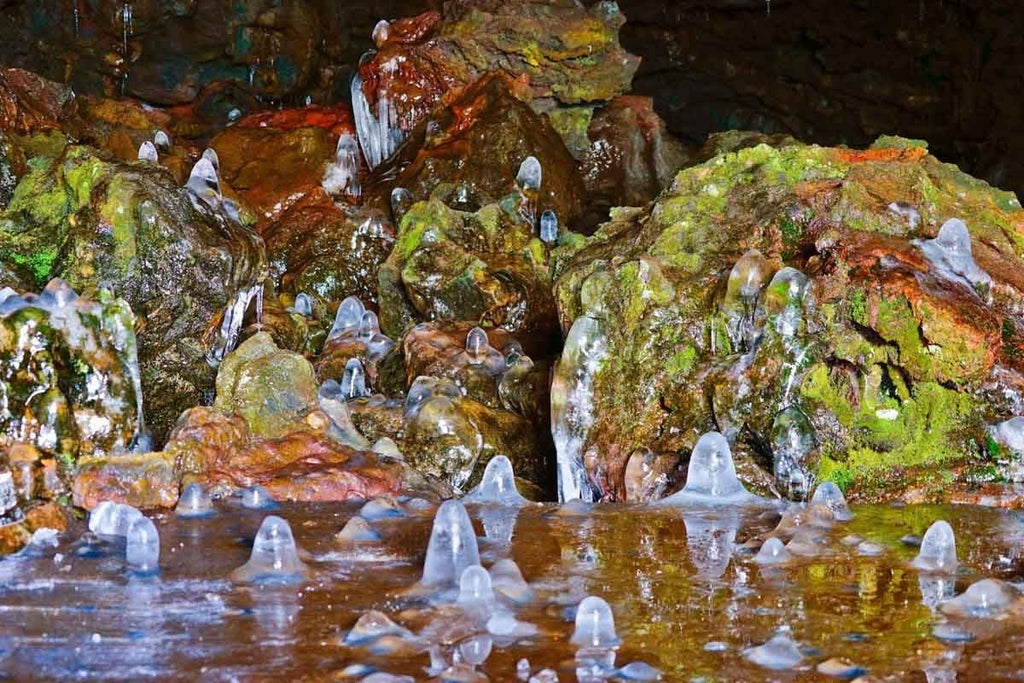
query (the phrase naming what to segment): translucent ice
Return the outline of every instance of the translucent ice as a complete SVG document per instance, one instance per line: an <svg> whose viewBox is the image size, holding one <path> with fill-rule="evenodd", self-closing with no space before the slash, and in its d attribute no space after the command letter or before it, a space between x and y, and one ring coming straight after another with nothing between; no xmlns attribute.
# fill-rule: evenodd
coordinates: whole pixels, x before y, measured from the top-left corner
<svg viewBox="0 0 1024 683"><path fill-rule="evenodd" d="M206 148L203 152L201 158L210 162L213 167L215 172L219 175L220 170L219 157L214 149L210 148Z"/></svg>
<svg viewBox="0 0 1024 683"><path fill-rule="evenodd" d="M761 332L754 327L754 316L758 297L772 272L772 265L757 249L751 249L744 253L731 270L721 308L726 317L729 337L734 349L750 349Z"/></svg>
<svg viewBox="0 0 1024 683"><path fill-rule="evenodd" d="M170 139L167 133L159 129L154 135L153 142L158 149L166 151L170 149L171 144Z"/></svg>
<svg viewBox="0 0 1024 683"><path fill-rule="evenodd" d="M380 329L378 317L373 311L365 310L362 316L358 330L358 338L365 343L371 340L373 336L380 333Z"/></svg>
<svg viewBox="0 0 1024 683"><path fill-rule="evenodd" d="M390 29L390 23L384 19L380 19L374 27L371 33L371 38L378 47L382 47L389 37Z"/></svg>
<svg viewBox="0 0 1024 683"><path fill-rule="evenodd" d="M587 596L578 606L575 619L575 629L570 642L575 645L582 648L612 648L618 646L620 641L615 631L614 618L610 607L606 601L599 597L593 596Z"/></svg>
<svg viewBox="0 0 1024 683"><path fill-rule="evenodd" d="M147 140L140 145L138 152L138 159L142 161L147 161L153 163L158 163L158 155L156 147L153 143Z"/></svg>
<svg viewBox="0 0 1024 683"><path fill-rule="evenodd" d="M385 636L397 636L401 638L412 638L411 632L407 629L400 626L383 613L375 610L371 610L360 617L343 639L344 644L351 646L360 645L374 641Z"/></svg>
<svg viewBox="0 0 1024 683"><path fill-rule="evenodd" d="M533 598L533 591L525 580L518 565L511 559L505 558L496 562L490 569L491 584L496 595L506 601L521 605L530 603Z"/></svg>
<svg viewBox="0 0 1024 683"><path fill-rule="evenodd" d="M372 542L380 540L380 535L373 529L368 521L360 516L357 515L350 518L339 532L334 536L335 540L344 543L351 543Z"/></svg>
<svg viewBox="0 0 1024 683"><path fill-rule="evenodd" d="M363 314L365 310L360 300L354 296L349 296L341 302L338 308L333 325L328 336L328 341L341 337L356 335L362 322Z"/></svg>
<svg viewBox="0 0 1024 683"><path fill-rule="evenodd" d="M383 160L391 156L403 139L405 135L399 125L397 111L392 102L390 93L383 88L378 88L376 95L376 112L371 106L363 90L363 82L357 71L351 82L351 99L354 120L361 149L368 166L372 169L379 165ZM394 59L390 63L397 66Z"/></svg>
<svg viewBox="0 0 1024 683"><path fill-rule="evenodd" d="M792 559L792 555L779 538L773 537L769 537L762 545L760 550L755 558L755 562L764 565L780 564L788 562Z"/></svg>
<svg viewBox="0 0 1024 683"><path fill-rule="evenodd" d="M361 361L356 358L350 358L346 364L340 387L341 394L345 400L353 400L368 397L370 393L366 385L366 375Z"/></svg>
<svg viewBox="0 0 1024 683"><path fill-rule="evenodd" d="M597 496L588 479L583 460L583 448L594 419L594 376L604 363L607 355L607 343L602 324L594 318L581 315L573 324L567 336L561 357L556 366L551 389L551 416L552 434L556 449L559 501L564 502L577 499L592 503Z"/></svg>
<svg viewBox="0 0 1024 683"><path fill-rule="evenodd" d="M407 515L397 500L388 496L382 496L373 499L365 503L359 510L359 516L371 521L377 521L383 519L402 517Z"/></svg>
<svg viewBox="0 0 1024 683"><path fill-rule="evenodd" d="M463 661L471 667L478 667L482 665L490 655L493 645L491 637L487 635L477 635L463 641L459 645L459 652Z"/></svg>
<svg viewBox="0 0 1024 683"><path fill-rule="evenodd" d="M491 349L486 332L481 327L473 327L467 335L465 346L466 355L471 363L483 363L487 357L487 352Z"/></svg>
<svg viewBox="0 0 1024 683"><path fill-rule="evenodd" d="M650 665L643 662L632 662L615 671L615 679L627 681L640 681L645 682L662 680L662 672Z"/></svg>
<svg viewBox="0 0 1024 683"><path fill-rule="evenodd" d="M838 521L848 521L853 518L853 514L848 505L842 491L834 482L828 481L823 481L816 488L810 502L813 504L823 504L831 510L834 518Z"/></svg>
<svg viewBox="0 0 1024 683"><path fill-rule="evenodd" d="M915 231L920 222L920 214L913 206L905 202L899 201L893 201L887 207L888 211L897 216L907 221L909 227L911 231Z"/></svg>
<svg viewBox="0 0 1024 683"><path fill-rule="evenodd" d="M779 634L774 636L762 645L744 651L744 657L756 665L773 670L781 670L790 669L798 665L804 659L797 644L785 634Z"/></svg>
<svg viewBox="0 0 1024 683"><path fill-rule="evenodd" d="M300 292L296 297L293 307L290 310L304 317L311 317L313 311L312 300L310 296L304 292Z"/></svg>
<svg viewBox="0 0 1024 683"><path fill-rule="evenodd" d="M218 175L212 163L207 159L201 158L193 167L186 185L187 189L200 199L210 206L218 206L222 197Z"/></svg>
<svg viewBox="0 0 1024 683"><path fill-rule="evenodd" d="M231 576L232 580L239 583L293 583L301 581L306 576L308 569L298 556L298 551L290 526L287 521L277 516L271 515L264 519L256 535L249 561L234 571Z"/></svg>
<svg viewBox="0 0 1024 683"><path fill-rule="evenodd" d="M103 501L92 510L89 517L89 530L98 535L115 536L126 536L132 523L138 519L143 517L140 511L129 505L107 501Z"/></svg>
<svg viewBox="0 0 1024 683"><path fill-rule="evenodd" d="M542 169L539 160L533 156L528 156L522 162L518 170L516 178L516 182L521 190L539 190L542 179Z"/></svg>
<svg viewBox="0 0 1024 683"><path fill-rule="evenodd" d="M160 546L159 535L154 524L150 519L141 516L132 522L126 536L126 560L134 571L145 574L157 572L159 567Z"/></svg>
<svg viewBox="0 0 1024 683"><path fill-rule="evenodd" d="M516 487L513 469L511 462L506 455L497 455L488 462L481 480L480 484L466 495L464 500L468 502L489 503L495 503L505 505L522 505L528 501L520 495Z"/></svg>
<svg viewBox="0 0 1024 683"><path fill-rule="evenodd" d="M189 518L207 517L214 514L213 501L201 483L195 482L186 487L182 493L175 509L175 513L178 517Z"/></svg>
<svg viewBox="0 0 1024 683"><path fill-rule="evenodd" d="M973 258L970 233L965 223L961 219L953 218L946 221L941 227L935 239L916 242L928 260L935 266L937 274L946 278L963 282L973 289L979 287L989 287L993 281L987 273L977 266Z"/></svg>
<svg viewBox="0 0 1024 683"><path fill-rule="evenodd" d="M990 433L996 442L1017 453L1024 454L1024 417L1017 416L997 424L990 428Z"/></svg>
<svg viewBox="0 0 1024 683"><path fill-rule="evenodd" d="M405 407L405 414L408 419L415 416L422 404L431 398L440 396L449 398L462 397L462 392L450 379L425 376L418 376L413 382L406 394Z"/></svg>
<svg viewBox="0 0 1024 683"><path fill-rule="evenodd" d="M268 490L259 485L254 485L241 490L241 503L244 508L256 510L268 510L277 508L277 504Z"/></svg>
<svg viewBox="0 0 1024 683"><path fill-rule="evenodd" d="M649 449L641 448L631 454L627 462L623 477L624 481L625 496L626 502L648 502L660 499L669 481L662 460Z"/></svg>
<svg viewBox="0 0 1024 683"><path fill-rule="evenodd" d="M734 509L727 507L717 509L704 506L687 507L683 513L686 536L686 547L691 561L697 573L702 579L713 580L723 576L728 567L735 548L735 539L741 524L741 518Z"/></svg>
<svg viewBox="0 0 1024 683"><path fill-rule="evenodd" d="M783 338L791 337L800 331L805 311L814 302L810 292L810 282L807 276L792 267L784 267L775 273L763 294L763 310L769 321Z"/></svg>
<svg viewBox="0 0 1024 683"><path fill-rule="evenodd" d="M464 608L489 611L493 608L495 596L490 575L481 565L470 565L462 572L459 582L459 594L456 602Z"/></svg>
<svg viewBox="0 0 1024 683"><path fill-rule="evenodd" d="M334 161L328 164L322 182L322 186L327 193L333 196L345 195L351 197L359 197L361 193L358 177L359 165L359 145L355 137L348 133L342 133L338 140Z"/></svg>
<svg viewBox="0 0 1024 683"><path fill-rule="evenodd" d="M922 539L919 554L913 562L914 566L925 571L946 572L951 572L955 570L958 564L954 532L950 525L946 521L940 520L931 525Z"/></svg>
<svg viewBox="0 0 1024 683"><path fill-rule="evenodd" d="M548 209L543 212L540 217L539 236L541 240L546 243L551 244L557 241L558 233L558 220L554 211Z"/></svg>
<svg viewBox="0 0 1024 683"><path fill-rule="evenodd" d="M402 218L412 205L414 203L414 199L410 191L405 188L397 187L392 190L390 198L390 202L393 218L397 226L400 223Z"/></svg>
<svg viewBox="0 0 1024 683"><path fill-rule="evenodd" d="M940 611L950 616L969 617L991 617L996 616L1004 612L1022 599L1021 594L1002 581L994 579L983 579L970 585L964 593L948 601L940 607Z"/></svg>
<svg viewBox="0 0 1024 683"><path fill-rule="evenodd" d="M743 503L755 501L756 497L749 493L737 477L730 448L724 436L717 432L708 432L700 438L691 453L686 483L682 490L662 500L661 504L672 505L701 504L710 505Z"/></svg>
<svg viewBox="0 0 1024 683"><path fill-rule="evenodd" d="M815 447L814 431L804 412L795 406L789 406L776 415L772 428L773 465L776 484L792 500L804 500L807 496L809 482L811 475L807 468L808 457Z"/></svg>
<svg viewBox="0 0 1024 683"><path fill-rule="evenodd" d="M470 519L463 504L456 500L448 500L441 504L436 513L426 555L421 583L426 586L443 588L455 586L468 566L479 564L479 555L475 533Z"/></svg>

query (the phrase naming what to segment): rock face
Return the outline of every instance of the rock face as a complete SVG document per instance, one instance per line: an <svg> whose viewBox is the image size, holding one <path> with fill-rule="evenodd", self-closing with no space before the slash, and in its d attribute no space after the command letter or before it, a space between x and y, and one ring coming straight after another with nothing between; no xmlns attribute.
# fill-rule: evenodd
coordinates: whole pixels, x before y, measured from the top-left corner
<svg viewBox="0 0 1024 683"><path fill-rule="evenodd" d="M133 316L126 302L102 291L97 302L79 298L66 282L55 279L39 294L16 295L12 290L0 290L0 451L5 451L17 443L33 445L38 451L28 466L31 471L45 457L57 459L65 479L69 481L76 462L83 456L123 454L135 443L142 427L142 391Z"/></svg>
<svg viewBox="0 0 1024 683"><path fill-rule="evenodd" d="M1024 386L1020 309L1024 301L1024 213L1014 195L994 189L933 158L921 144L890 137L863 151L779 143L773 147L741 135L717 140L725 152L680 173L651 208L620 210L590 238L564 246L555 254L556 294L563 331L568 335L552 391L553 426L565 494L612 499L624 498L624 475L632 458L685 458L702 432L720 430L734 446L742 479L760 491L774 487L797 498L811 478L832 479L863 497L899 496L913 487L941 487L941 471L982 464L985 423L1020 413ZM970 233L966 241L955 224L941 228L952 218L962 219Z"/></svg>
<svg viewBox="0 0 1024 683"><path fill-rule="evenodd" d="M547 111L559 106L579 106L607 100L626 91L639 61L618 46L618 29L625 20L614 3L601 2L587 9L568 0L537 2L528 0L520 2L447 2L442 14L428 13L406 23L389 26L376 34L379 50L360 65L353 87L353 106L364 152L371 167L388 157L399 143L453 87L470 84L488 71L503 71L512 78L521 78L538 111Z"/></svg>
<svg viewBox="0 0 1024 683"><path fill-rule="evenodd" d="M10 275L0 285L14 284L27 289L38 289L52 277L61 277L83 295L104 285L128 302L138 319L139 352L149 425L160 442L183 409L198 403L203 393L212 389L213 373L206 361L209 355L220 356L231 343L249 297L266 268L262 239L182 189L167 170L147 162L120 163L92 148L66 144L62 137L36 135L21 142L30 169L20 178L6 209L0 212L0 262ZM235 312L221 321L230 304Z"/></svg>

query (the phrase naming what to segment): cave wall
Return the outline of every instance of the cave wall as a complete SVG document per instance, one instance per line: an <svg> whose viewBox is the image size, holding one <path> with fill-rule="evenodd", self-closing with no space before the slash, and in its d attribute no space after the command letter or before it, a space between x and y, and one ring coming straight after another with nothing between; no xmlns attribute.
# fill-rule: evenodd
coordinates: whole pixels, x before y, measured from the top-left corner
<svg viewBox="0 0 1024 683"><path fill-rule="evenodd" d="M779 132L823 144L865 145L884 132L926 139L936 154L997 185L1020 192L1024 189L1024 26L1016 5L997 1L771 0L620 0L628 22L621 33L624 46L644 59L633 85L637 93L651 96L671 130L688 142L698 145L708 133L733 127ZM0 0L0 64L27 68L54 79L68 81L81 93L134 96L162 106L192 100L210 83L228 78L236 87L218 90L218 106L248 108L267 102L332 102L346 97L350 69L371 45L370 32L378 19L406 16L439 6L442 0L253 0L229 2L217 0Z"/></svg>
<svg viewBox="0 0 1024 683"><path fill-rule="evenodd" d="M902 0L771 0L748 0L680 1L620 0L628 22L621 33L624 47L644 58L633 84L636 92L653 96L659 113L667 120L670 129L691 143L700 143L709 132L737 127L787 133L801 139L826 144L865 145L884 132L926 139L935 154L996 185L1023 193L1024 181L1024 26L1018 6L1000 1Z"/></svg>

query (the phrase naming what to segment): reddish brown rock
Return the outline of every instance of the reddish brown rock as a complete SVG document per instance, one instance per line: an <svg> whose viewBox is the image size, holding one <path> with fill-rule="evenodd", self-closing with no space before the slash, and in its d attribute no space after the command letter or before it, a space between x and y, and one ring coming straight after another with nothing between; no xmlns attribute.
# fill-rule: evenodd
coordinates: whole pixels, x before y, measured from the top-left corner
<svg viewBox="0 0 1024 683"><path fill-rule="evenodd" d="M20 69L2 69L0 73L0 130L23 134L39 131L63 129L73 125L77 112L77 103L73 92L69 86L50 81L34 73Z"/></svg>
<svg viewBox="0 0 1024 683"><path fill-rule="evenodd" d="M80 461L72 486L74 505L89 510L104 500L128 504L140 509L163 508L173 508L177 501L179 493L179 478L175 468L175 456L165 453L152 453L138 456L127 455L104 458L87 458Z"/></svg>

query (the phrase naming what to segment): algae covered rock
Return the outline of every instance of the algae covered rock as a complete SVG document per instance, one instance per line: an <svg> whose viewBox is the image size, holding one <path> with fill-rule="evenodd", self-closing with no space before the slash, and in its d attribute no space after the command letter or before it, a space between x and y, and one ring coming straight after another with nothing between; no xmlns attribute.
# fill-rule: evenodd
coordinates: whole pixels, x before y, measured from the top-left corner
<svg viewBox="0 0 1024 683"><path fill-rule="evenodd" d="M409 323L425 320L458 320L503 327L511 332L527 331L539 334L550 334L558 330L545 247L518 215L515 200L512 206L489 204L472 213L453 209L437 198L412 205L402 219L395 248L379 272L380 322L384 332L396 338Z"/></svg>
<svg viewBox="0 0 1024 683"><path fill-rule="evenodd" d="M234 351L226 356L219 369L217 377L217 395L213 406L222 412L239 414L245 419L251 433L258 437L277 437L288 431L293 423L300 419L316 407L317 387L312 365L300 354L279 349L267 332L260 332L246 340Z"/></svg>
<svg viewBox="0 0 1024 683"><path fill-rule="evenodd" d="M42 454L57 458L67 478L81 456L122 454L135 444L143 428L141 383L133 315L126 302L103 290L96 302L79 297L66 282L55 278L38 294L19 295L9 289L0 291L0 451L19 443L33 444Z"/></svg>
<svg viewBox="0 0 1024 683"><path fill-rule="evenodd" d="M212 389L213 374L206 357L218 358L232 345L247 301L265 269L263 240L181 188L167 170L147 162L120 163L91 148L37 136L26 143L29 170L19 182L6 209L0 213L0 264L29 281L24 285L39 288L52 277L61 277L84 295L105 286L129 303L138 320L139 356L149 424L158 443L183 409L198 403L202 394ZM235 314L224 317L230 305Z"/></svg>
<svg viewBox="0 0 1024 683"><path fill-rule="evenodd" d="M774 147L751 137L703 163L683 170L650 208L620 210L591 237L564 245L555 255L556 293L566 346L552 389L553 427L560 465L570 494L621 500L625 495L623 477L631 454L647 448L656 456L686 456L702 432L720 430L734 446L741 478L757 489L803 497L814 479L831 479L864 497L898 496L912 487L925 487L940 496L943 483L966 468L983 466L985 424L1018 413L1022 396L1022 325L1019 315L1024 299L1024 213L1013 194L999 191L930 156L920 143L885 137L869 150L830 149L779 140ZM964 222L967 232L946 224L954 217Z"/></svg>

